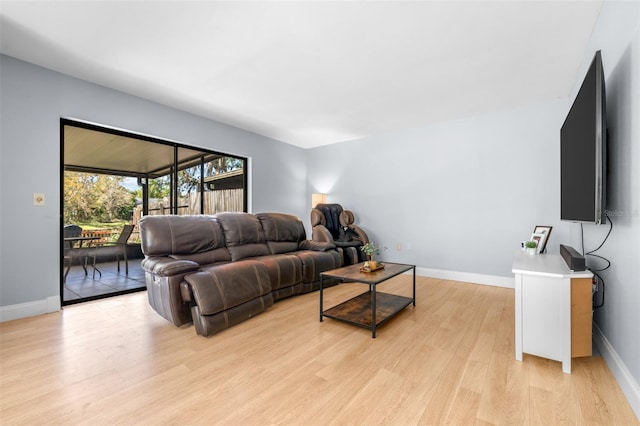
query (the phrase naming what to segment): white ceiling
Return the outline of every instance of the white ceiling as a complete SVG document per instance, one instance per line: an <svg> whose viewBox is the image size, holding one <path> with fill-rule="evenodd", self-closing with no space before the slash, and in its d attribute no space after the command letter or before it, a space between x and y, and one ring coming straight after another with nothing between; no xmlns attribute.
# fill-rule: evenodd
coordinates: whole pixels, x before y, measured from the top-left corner
<svg viewBox="0 0 640 426"><path fill-rule="evenodd" d="M145 1L0 1L0 52L38 65L306 148L356 139L376 134L569 96L601 6L601 1L282 1Z"/></svg>

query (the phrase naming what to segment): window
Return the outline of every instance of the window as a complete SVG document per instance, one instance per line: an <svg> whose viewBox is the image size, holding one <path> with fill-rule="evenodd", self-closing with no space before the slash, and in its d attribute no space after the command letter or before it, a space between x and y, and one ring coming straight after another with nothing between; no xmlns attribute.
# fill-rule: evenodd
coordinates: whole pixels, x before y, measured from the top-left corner
<svg viewBox="0 0 640 426"><path fill-rule="evenodd" d="M61 156L62 160L61 189L62 208L61 235L66 224L80 225L92 239L97 235L106 240L116 236L126 223L136 226L128 243L134 247L137 242L138 264L141 257L137 224L143 215L174 214L184 215L213 214L223 211L247 211L247 159L218 152L195 148L178 143L77 121L61 119ZM90 295L71 300L71 292L64 288L73 280L73 269L67 269L62 255L61 291L63 304L73 303L145 288L143 278L139 286L128 286L126 291L117 291ZM77 280L89 280L87 287L102 287L93 281L104 280L105 274L86 273L86 261L83 269L77 268L82 275ZM61 237L61 253L65 252L64 241Z"/></svg>

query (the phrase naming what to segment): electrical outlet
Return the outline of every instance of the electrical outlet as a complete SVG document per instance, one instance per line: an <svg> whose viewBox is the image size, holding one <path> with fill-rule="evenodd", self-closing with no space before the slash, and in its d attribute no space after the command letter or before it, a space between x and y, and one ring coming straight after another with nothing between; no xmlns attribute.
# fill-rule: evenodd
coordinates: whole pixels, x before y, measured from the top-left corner
<svg viewBox="0 0 640 426"><path fill-rule="evenodd" d="M44 206L45 204L45 194L43 193L34 193L33 196L33 205L36 206Z"/></svg>
<svg viewBox="0 0 640 426"><path fill-rule="evenodd" d="M396 247L397 251L401 251L402 250L402 246L400 242L399 241L396 245Z"/></svg>

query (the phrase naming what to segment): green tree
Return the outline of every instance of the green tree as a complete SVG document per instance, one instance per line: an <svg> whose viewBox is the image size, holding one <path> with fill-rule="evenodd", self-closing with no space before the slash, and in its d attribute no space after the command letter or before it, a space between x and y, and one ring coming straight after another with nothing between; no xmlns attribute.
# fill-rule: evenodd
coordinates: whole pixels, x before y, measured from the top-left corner
<svg viewBox="0 0 640 426"><path fill-rule="evenodd" d="M129 219L135 205L135 198L133 193L129 191L122 185L124 178L119 176L107 175L100 175L85 173L65 171L64 176L64 223L95 221L109 222L116 219Z"/></svg>
<svg viewBox="0 0 640 426"><path fill-rule="evenodd" d="M191 192L195 190L197 191L200 183L200 165L181 170L178 173L178 192L180 197L185 197ZM241 169L243 163L241 159L230 157L219 157L204 163L204 176L206 177L239 169Z"/></svg>
<svg viewBox="0 0 640 426"><path fill-rule="evenodd" d="M162 199L170 195L170 179L168 175L157 178L148 180L148 184L149 198ZM138 188L135 193L137 197L142 198L142 188Z"/></svg>
<svg viewBox="0 0 640 426"><path fill-rule="evenodd" d="M95 193L92 189L95 183L95 175L91 175L83 173L64 171L64 219L65 223L72 223L80 221L85 221L89 220L92 214L92 208L95 203Z"/></svg>
<svg viewBox="0 0 640 426"><path fill-rule="evenodd" d="M93 212L95 217L101 221L106 222L110 222L117 219L129 219L135 205L135 199L134 194L126 189L123 185L124 177L108 175L98 175L95 184L96 197Z"/></svg>
<svg viewBox="0 0 640 426"><path fill-rule="evenodd" d="M183 169L178 171L178 191L179 197L186 197L190 192L197 191L200 183L200 165ZM242 159L231 157L218 157L213 160L204 163L204 175L205 177L240 169L244 166ZM148 184L149 198L162 199L170 196L170 176L166 175L161 177L149 180ZM142 198L142 190L140 187L136 192L136 196Z"/></svg>

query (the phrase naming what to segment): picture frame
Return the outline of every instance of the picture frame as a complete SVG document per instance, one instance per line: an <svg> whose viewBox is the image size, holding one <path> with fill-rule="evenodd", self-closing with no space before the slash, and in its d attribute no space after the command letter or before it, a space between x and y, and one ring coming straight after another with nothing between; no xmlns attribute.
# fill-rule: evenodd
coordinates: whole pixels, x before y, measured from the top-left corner
<svg viewBox="0 0 640 426"><path fill-rule="evenodd" d="M536 255L542 253L543 248L545 244L546 234L540 233L533 233L530 239L531 241L535 241L537 244L535 251Z"/></svg>
<svg viewBox="0 0 640 426"><path fill-rule="evenodd" d="M531 239L538 241L538 246L536 252L540 254L545 252L547 243L549 239L550 235L552 231L552 226L543 226L537 225L534 229Z"/></svg>

